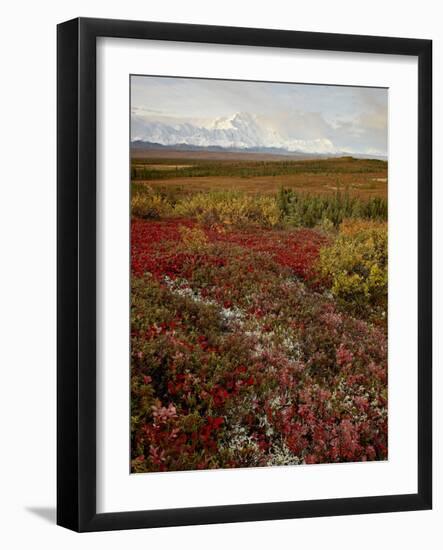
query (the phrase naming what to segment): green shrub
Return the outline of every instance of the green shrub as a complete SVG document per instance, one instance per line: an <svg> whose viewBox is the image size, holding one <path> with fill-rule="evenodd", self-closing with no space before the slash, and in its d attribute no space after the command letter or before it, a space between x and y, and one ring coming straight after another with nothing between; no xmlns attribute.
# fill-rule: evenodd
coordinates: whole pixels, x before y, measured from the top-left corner
<svg viewBox="0 0 443 550"><path fill-rule="evenodd" d="M357 218L383 220L387 220L387 201L379 197L372 198L365 200L350 196L348 191L342 192L338 191L335 195L324 195L320 196L301 193L288 189L281 188L277 197L277 204L279 208L281 220L290 225L297 227L312 227L323 224L332 225L337 228L345 218Z"/></svg>

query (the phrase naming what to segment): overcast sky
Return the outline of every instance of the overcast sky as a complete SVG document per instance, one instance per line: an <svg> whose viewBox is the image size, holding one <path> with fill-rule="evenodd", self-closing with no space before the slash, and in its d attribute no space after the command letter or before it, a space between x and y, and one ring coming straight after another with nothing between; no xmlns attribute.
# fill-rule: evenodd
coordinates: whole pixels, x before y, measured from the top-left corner
<svg viewBox="0 0 443 550"><path fill-rule="evenodd" d="M131 81L131 139L148 141L170 145L185 143L193 145L216 145L230 147L281 147L291 150L324 153L345 152L387 156L387 108L388 94L386 89L294 84L137 76L132 76Z"/></svg>

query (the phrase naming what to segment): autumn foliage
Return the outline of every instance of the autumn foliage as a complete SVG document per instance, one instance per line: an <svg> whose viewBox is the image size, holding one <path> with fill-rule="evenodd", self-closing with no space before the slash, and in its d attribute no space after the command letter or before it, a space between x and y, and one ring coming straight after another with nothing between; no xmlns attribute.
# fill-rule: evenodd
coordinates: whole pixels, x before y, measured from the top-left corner
<svg viewBox="0 0 443 550"><path fill-rule="evenodd" d="M266 209L269 202L235 203L204 212L203 201L190 198L186 208L160 209L154 216L134 216L131 226L131 436L132 472L141 472L382 460L387 459L386 225L382 222L345 222L337 229L295 227L281 222L281 212ZM236 211L243 216L237 224Z"/></svg>

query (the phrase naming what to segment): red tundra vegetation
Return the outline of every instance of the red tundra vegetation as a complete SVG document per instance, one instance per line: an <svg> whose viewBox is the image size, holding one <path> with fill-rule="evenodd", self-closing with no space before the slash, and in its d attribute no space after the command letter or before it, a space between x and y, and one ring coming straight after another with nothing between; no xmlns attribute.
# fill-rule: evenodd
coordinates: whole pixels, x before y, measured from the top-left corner
<svg viewBox="0 0 443 550"><path fill-rule="evenodd" d="M183 217L183 209L158 197L162 215L152 207L149 216L134 216L131 227L131 434L132 472L143 472L384 460L387 456L386 222L378 220L358 220L305 227L285 222L283 217L275 218L269 203L261 205L265 222L257 222L257 207L248 219L243 205L241 223L235 223L232 207L227 221L211 212L210 220L191 215Z"/></svg>

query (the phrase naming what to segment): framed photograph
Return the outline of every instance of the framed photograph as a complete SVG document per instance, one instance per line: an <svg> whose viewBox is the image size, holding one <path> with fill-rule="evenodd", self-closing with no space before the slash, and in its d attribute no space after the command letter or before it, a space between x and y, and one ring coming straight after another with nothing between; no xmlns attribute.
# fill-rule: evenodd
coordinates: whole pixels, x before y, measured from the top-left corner
<svg viewBox="0 0 443 550"><path fill-rule="evenodd" d="M431 250L432 148L432 43L428 40L81 18L58 25L58 524L78 532L431 509L432 503Z"/></svg>

